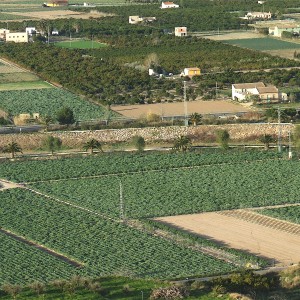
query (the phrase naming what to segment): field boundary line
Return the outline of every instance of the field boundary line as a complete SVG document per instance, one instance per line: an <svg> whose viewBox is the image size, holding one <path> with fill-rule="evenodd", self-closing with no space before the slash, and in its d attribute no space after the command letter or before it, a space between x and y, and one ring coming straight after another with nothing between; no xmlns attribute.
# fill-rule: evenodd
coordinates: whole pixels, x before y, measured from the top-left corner
<svg viewBox="0 0 300 300"><path fill-rule="evenodd" d="M248 222L255 224L257 224L261 226L266 227L283 232L299 236L300 234L300 224L295 223L285 220L262 214L260 214L250 209L236 209L238 210L220 211L216 213Z"/></svg>
<svg viewBox="0 0 300 300"><path fill-rule="evenodd" d="M151 236L158 237L180 246L190 249L194 251L203 253L216 259L224 261L227 263L240 267L242 266L241 263L234 262L234 260L229 258L229 256L233 256L229 253L226 253L226 251L222 251L219 249L215 249L207 247L199 247L190 245L186 245L180 242L174 238L169 237L164 234L160 233L156 230L153 232L146 229L143 225L139 226L134 220L117 220L97 212L80 206L69 202L58 199L35 190L27 187L23 188L34 193L60 203L85 211L89 213L97 216L101 218L109 220L116 223L121 223L126 226L138 231L145 233Z"/></svg>
<svg viewBox="0 0 300 300"><path fill-rule="evenodd" d="M108 216L97 212L84 207L78 205L71 202L65 201L43 193L28 187L23 187L24 189L36 194L40 196L42 196L48 199L55 201L80 210L85 211L91 214L95 215L104 219L109 220L113 222L120 223L121 221Z"/></svg>
<svg viewBox="0 0 300 300"><path fill-rule="evenodd" d="M202 167L207 168L207 167L218 166L228 165L247 164L255 163L256 162L275 161L286 160L283 158L274 158L276 159L271 159L247 161L233 163L231 162L225 163L209 164L190 166L173 167L165 169L154 169L135 171L127 172L111 173L86 176L76 177L65 178L55 179L42 180L27 182L17 182L20 184L24 184L28 185L38 183L58 182L63 181L72 180L89 179L105 177L116 176L141 174L151 172L163 172L168 171L185 170L198 169Z"/></svg>
<svg viewBox="0 0 300 300"><path fill-rule="evenodd" d="M80 268L84 266L84 263L70 258L67 256L61 253L59 253L43 245L30 240L11 231L3 228L4 227L0 227L0 232L18 241L28 245L34 247L39 250L65 262L77 268Z"/></svg>

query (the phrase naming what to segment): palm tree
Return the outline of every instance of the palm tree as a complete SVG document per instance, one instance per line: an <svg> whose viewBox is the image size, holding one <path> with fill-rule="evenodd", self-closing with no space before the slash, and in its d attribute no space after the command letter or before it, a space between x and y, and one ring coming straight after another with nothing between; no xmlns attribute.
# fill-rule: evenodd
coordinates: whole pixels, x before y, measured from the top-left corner
<svg viewBox="0 0 300 300"><path fill-rule="evenodd" d="M198 113L194 113L190 115L189 120L193 125L194 126L198 125L200 123L202 119L202 115Z"/></svg>
<svg viewBox="0 0 300 300"><path fill-rule="evenodd" d="M83 146L83 149L86 151L90 150L90 154L93 154L94 153L94 149L98 149L102 152L103 152L101 144L98 140L94 139L90 139L90 140L86 142Z"/></svg>
<svg viewBox="0 0 300 300"><path fill-rule="evenodd" d="M19 153L23 153L22 150L22 149L19 145L19 144L15 142L12 142L7 145L3 147L2 152L5 153L10 153L11 155L12 160L14 158L16 153L21 152Z"/></svg>
<svg viewBox="0 0 300 300"><path fill-rule="evenodd" d="M187 136L180 136L180 137L176 139L174 145L172 149L176 151L186 152L186 151L190 149L191 145L191 139Z"/></svg>
<svg viewBox="0 0 300 300"><path fill-rule="evenodd" d="M274 143L275 141L274 137L273 136L268 134L265 134L259 138L259 141L264 144L264 149L267 150L269 149L270 145L270 143Z"/></svg>

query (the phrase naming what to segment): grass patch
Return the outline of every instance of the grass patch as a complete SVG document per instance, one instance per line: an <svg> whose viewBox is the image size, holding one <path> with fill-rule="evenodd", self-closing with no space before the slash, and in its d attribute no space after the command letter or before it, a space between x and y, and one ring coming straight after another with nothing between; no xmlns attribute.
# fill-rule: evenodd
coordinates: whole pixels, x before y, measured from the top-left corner
<svg viewBox="0 0 300 300"><path fill-rule="evenodd" d="M280 50L291 49L300 48L300 44L280 40L272 38L269 38L265 37L267 38L242 39L226 40L222 41L222 42L244 48L252 49L261 51L272 50Z"/></svg>
<svg viewBox="0 0 300 300"><path fill-rule="evenodd" d="M0 73L0 84L7 83L25 82L32 81L40 81L39 78L39 77L32 73L21 72L19 73Z"/></svg>
<svg viewBox="0 0 300 300"><path fill-rule="evenodd" d="M62 89L55 88L31 89L24 90L24 88L19 90L0 91L0 108L14 116L23 113L40 113L40 115L49 115L55 118L57 112L63 107L69 107L73 110L76 120L104 119L107 115L107 109L101 106L89 102L74 94ZM28 83L24 83L25 86Z"/></svg>
<svg viewBox="0 0 300 300"><path fill-rule="evenodd" d="M4 91L23 90L42 89L45 88L52 88L52 86L48 83L44 81L26 81L24 82L16 82L6 83L0 84L0 91Z"/></svg>
<svg viewBox="0 0 300 300"><path fill-rule="evenodd" d="M107 44L89 40L72 40L70 41L64 41L55 43L56 46L64 48L81 49L87 49L100 48L107 47Z"/></svg>

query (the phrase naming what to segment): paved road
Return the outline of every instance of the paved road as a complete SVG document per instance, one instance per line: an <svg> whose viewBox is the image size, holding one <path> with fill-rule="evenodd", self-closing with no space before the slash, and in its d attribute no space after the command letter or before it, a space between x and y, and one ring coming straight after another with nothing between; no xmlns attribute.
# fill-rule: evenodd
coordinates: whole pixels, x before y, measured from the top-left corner
<svg viewBox="0 0 300 300"><path fill-rule="evenodd" d="M40 131L43 127L44 126L38 125L30 125L28 126L12 126L0 127L0 134L6 134L19 133L36 132Z"/></svg>

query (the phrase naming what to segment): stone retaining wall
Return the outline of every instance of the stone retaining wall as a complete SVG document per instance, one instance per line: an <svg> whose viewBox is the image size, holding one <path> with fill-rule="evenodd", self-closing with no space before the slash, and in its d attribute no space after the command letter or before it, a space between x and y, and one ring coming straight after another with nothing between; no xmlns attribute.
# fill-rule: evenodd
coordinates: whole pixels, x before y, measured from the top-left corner
<svg viewBox="0 0 300 300"><path fill-rule="evenodd" d="M185 127L183 126L178 126L154 128L141 128L115 129L88 131L74 131L52 132L25 134L14 134L0 135L0 147L5 145L12 141L18 142L23 149L35 149L41 147L43 140L48 135L52 135L61 138L65 146L81 148L84 142L92 138L96 139L104 143L124 142L129 140L135 135L141 135L147 142L164 141L171 141L180 136L181 135L188 135L195 139L200 141L205 137L214 136L217 129L225 129L229 132L231 140L238 141L245 141L256 138L265 134L278 135L278 124L230 124L228 125L205 125ZM289 131L294 129L294 125L290 124L281 124L282 137L286 137Z"/></svg>

